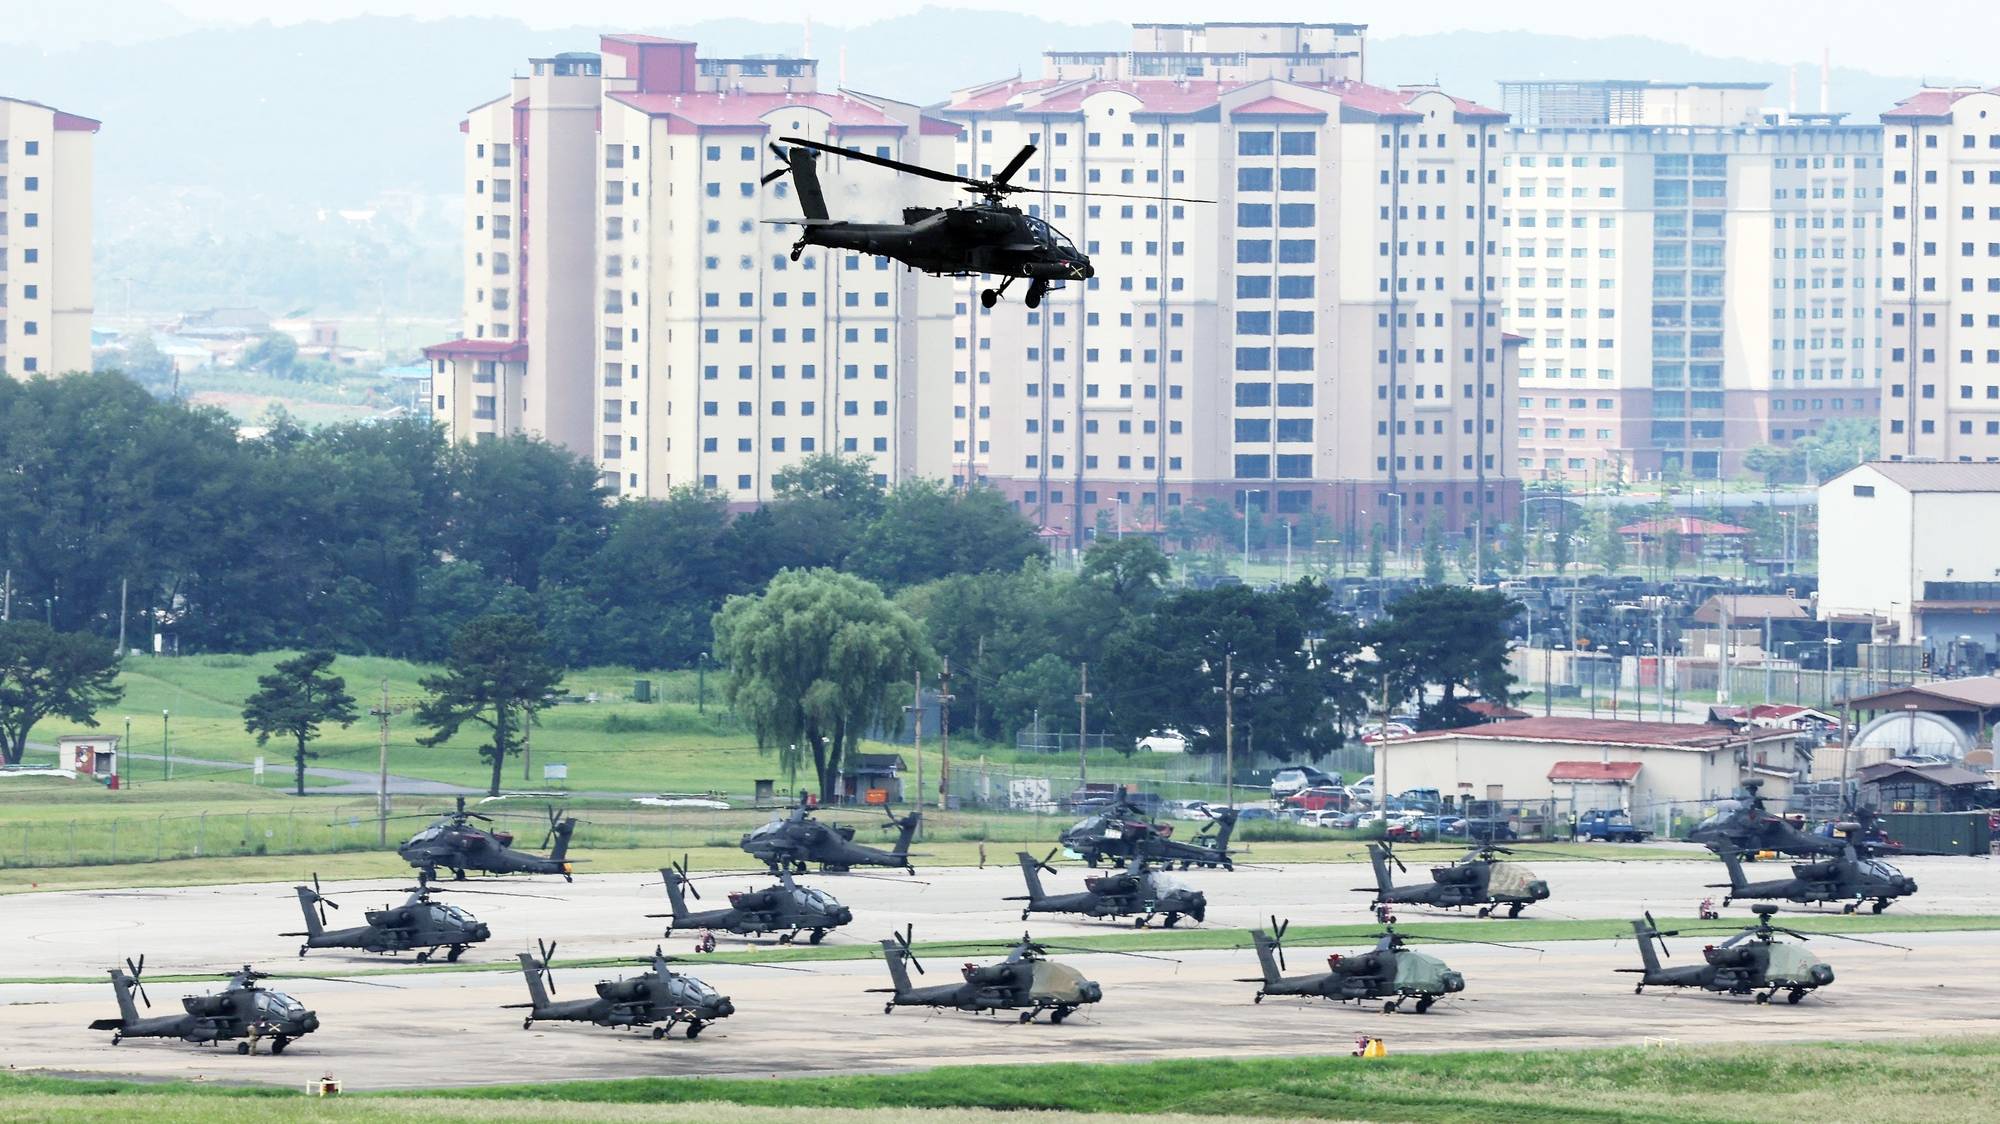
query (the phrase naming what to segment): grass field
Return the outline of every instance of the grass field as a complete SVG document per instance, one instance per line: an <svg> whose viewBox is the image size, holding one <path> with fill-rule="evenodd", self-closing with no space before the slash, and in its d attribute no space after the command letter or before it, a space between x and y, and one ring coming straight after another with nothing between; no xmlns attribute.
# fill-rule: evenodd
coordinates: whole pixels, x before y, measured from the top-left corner
<svg viewBox="0 0 2000 1124"><path fill-rule="evenodd" d="M644 1078L357 1096L322 1104L282 1090L59 1079L0 1073L0 1115L8 1119L205 1121L253 1114L307 1120L372 1121L546 1118L583 1112L602 1120L841 1121L858 1112L871 1121L993 1120L982 1109L1060 1113L1035 1120L1203 1117L1430 1122L1490 1121L1613 1124L1814 1124L1866 1120L1975 1120L1989 1116L1993 1060L2000 1038L1955 1038L1899 1042L1643 1048L1530 1052L1488 1051L1359 1059L1344 1056L1183 1060L1135 1064L948 1067L904 1074L751 1080Z"/></svg>

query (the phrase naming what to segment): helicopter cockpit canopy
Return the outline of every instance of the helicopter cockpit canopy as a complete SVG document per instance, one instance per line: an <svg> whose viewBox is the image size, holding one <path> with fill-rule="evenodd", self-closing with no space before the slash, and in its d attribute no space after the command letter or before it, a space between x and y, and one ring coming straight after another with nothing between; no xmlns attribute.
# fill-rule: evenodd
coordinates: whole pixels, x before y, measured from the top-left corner
<svg viewBox="0 0 2000 1124"><path fill-rule="evenodd" d="M825 892L815 888L795 887L793 893L794 902L806 909L825 912L836 908L834 900Z"/></svg>
<svg viewBox="0 0 2000 1124"><path fill-rule="evenodd" d="M260 989L256 992L255 1003L258 1015L271 1019L291 1019L304 1016L305 1008L297 1000L281 992Z"/></svg>
<svg viewBox="0 0 2000 1124"><path fill-rule="evenodd" d="M1076 254L1074 244L1060 231L1038 216L1030 214L1022 214L1022 220L1037 241L1044 245L1072 255Z"/></svg>

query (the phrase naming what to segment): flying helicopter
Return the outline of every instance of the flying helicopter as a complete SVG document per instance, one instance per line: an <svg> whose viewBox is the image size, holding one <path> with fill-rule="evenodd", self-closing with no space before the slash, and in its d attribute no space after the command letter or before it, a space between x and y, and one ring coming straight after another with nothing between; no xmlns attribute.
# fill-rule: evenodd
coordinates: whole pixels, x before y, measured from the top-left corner
<svg viewBox="0 0 2000 1124"><path fill-rule="evenodd" d="M1016 852L1029 893L1023 897L1010 897L1003 900L1027 902L1021 913L1024 921L1033 913L1078 913L1097 918L1135 917L1134 928L1145 928L1156 915L1164 915L1164 927L1173 928L1184 915L1199 923L1205 918L1206 896L1164 873L1153 871L1143 855L1135 854L1123 871L1086 879L1082 892L1052 895L1045 892L1039 876L1042 872L1056 873L1049 863L1061 849L1053 849L1039 862L1028 851Z"/></svg>
<svg viewBox="0 0 2000 1124"><path fill-rule="evenodd" d="M1393 920L1389 906L1412 905L1454 909L1478 905L1478 917L1489 917L1499 906L1507 906L1509 918L1518 917L1526 906L1550 898L1549 886L1525 865L1496 857L1515 853L1510 849L1487 843L1475 847L1454 863L1430 868L1431 883L1393 884L1390 863L1407 874L1407 868L1388 844L1370 842L1367 848L1377 885L1355 890L1375 895L1370 903L1381 921Z"/></svg>
<svg viewBox="0 0 2000 1124"><path fill-rule="evenodd" d="M1744 872L1740 854L1726 848L1715 850L1728 871L1730 882L1710 887L1730 890L1723 900L1724 907L1739 899L1779 899L1803 905L1821 903L1842 902L1842 913L1855 913L1863 901L1873 898L1872 913L1880 914L1896 898L1912 895L1918 890L1917 882L1883 859L1861 856L1852 845L1841 856L1808 863L1791 864L1792 877L1751 882Z"/></svg>
<svg viewBox="0 0 2000 1124"><path fill-rule="evenodd" d="M1152 821L1141 808L1122 800L1075 823L1058 838L1062 847L1080 856L1091 868L1107 857L1122 864L1138 855L1166 867L1178 862L1183 870L1196 866L1234 870L1234 860L1227 846L1238 817L1235 808L1203 809L1210 820L1192 841L1177 841L1171 838L1173 826Z"/></svg>
<svg viewBox="0 0 2000 1124"><path fill-rule="evenodd" d="M925 972L912 947L912 930L909 926L881 942L893 987L869 991L891 995L882 1010L887 1015L899 1006L947 1008L976 1013L1019 1009L1019 1021L1026 1024L1048 1010L1051 1023L1059 1024L1080 1007L1103 1000L1102 985L1084 978L1075 968L1047 959L1046 952L1066 949L1097 954L1106 951L1036 942L1026 934L1017 942L1006 942L1007 954L1000 962L981 966L968 961L961 968L961 983L919 987L913 986L907 968ZM1119 952L1111 954L1158 960L1172 959L1138 953ZM993 942L980 942L962 947L979 947Z"/></svg>
<svg viewBox="0 0 2000 1124"><path fill-rule="evenodd" d="M812 809L801 799L784 819L770 821L741 837L740 848L765 863L773 875L788 864L795 873L804 873L809 862L817 862L823 871L844 872L856 866L877 866L902 869L914 876L908 848L923 817L919 810L899 819L884 809L888 822L883 827L899 831L895 845L888 850L853 843L855 828L847 825L825 825L812 818Z"/></svg>
<svg viewBox="0 0 2000 1124"><path fill-rule="evenodd" d="M365 911L365 925L341 929L327 929L326 908L340 909L338 902L322 892L316 873L311 886L295 885L306 926L305 931L278 934L308 938L298 951L301 958L311 949L353 948L380 954L417 950L416 961L425 962L443 948L448 961L456 962L468 946L490 939L490 927L456 905L431 901L432 895L450 892L519 897L533 896L474 890L445 890L420 878L418 885L404 889L410 896L400 905Z"/></svg>
<svg viewBox="0 0 2000 1124"><path fill-rule="evenodd" d="M792 943L802 931L808 932L809 944L819 945L828 931L852 923L853 913L823 890L796 885L789 866L778 870L780 885L728 894L728 907L690 913L684 895L701 896L688 874L685 855L680 863L660 870L672 911L668 914L647 914L648 918L671 918L663 937L671 937L675 929L715 929L746 936L777 932L781 943Z"/></svg>
<svg viewBox="0 0 2000 1124"><path fill-rule="evenodd" d="M1396 1013L1403 1001L1414 999L1414 1013L1424 1014L1443 996L1464 990L1464 977L1436 958L1407 948L1405 938L1387 925L1371 951L1353 956L1329 955L1327 971L1298 976L1285 976L1283 938L1291 923L1272 917L1270 933L1258 928L1250 934L1264 975L1237 981L1261 984L1252 1001L1260 1004L1267 995L1315 997L1344 1002L1382 999L1382 1013ZM1455 943L1492 944L1510 948L1527 948L1495 942L1437 938Z"/></svg>
<svg viewBox="0 0 2000 1124"><path fill-rule="evenodd" d="M464 797L460 796L455 811L439 818L397 848L400 856L418 870L422 879L434 882L438 869L450 869L455 880L465 880L468 869L491 873L561 874L565 881L573 881L572 864L565 857L577 820L561 816L552 805L546 810L548 826L542 846L555 845L546 858L513 849L514 834L478 826L470 821L492 822L494 817L466 810Z"/></svg>
<svg viewBox="0 0 2000 1124"><path fill-rule="evenodd" d="M668 965L678 960L657 948L652 956L633 960L651 969L629 979L599 981L595 986L596 998L561 1001L553 998L555 987L550 966L557 944L538 942L539 958L527 952L518 954L532 1002L504 1005L511 1009L529 1009L521 1028L530 1029L536 1021L575 1021L610 1027L651 1026L653 1039L662 1039L677 1025L685 1023L684 1037L695 1040L709 1023L728 1017L736 1011L731 999L699 979L673 971Z"/></svg>
<svg viewBox="0 0 2000 1124"><path fill-rule="evenodd" d="M1753 995L1758 1004L1768 1003L1780 990L1787 993L1787 1003L1797 1004L1808 992L1831 984L1835 978L1833 969L1800 944L1777 939L1781 936L1795 937L1801 942L1817 935L1908 951L1907 947L1838 934L1806 932L1773 925L1771 919L1779 908L1766 902L1751 906L1758 920L1720 944L1703 947L1704 963L1680 967L1663 967L1660 957L1668 955L1664 937L1696 932L1729 931L1724 929L1659 930L1650 913L1631 923L1639 942L1643 968L1615 970L1643 976L1633 989L1639 995L1649 986L1688 987L1733 995Z"/></svg>
<svg viewBox="0 0 2000 1124"><path fill-rule="evenodd" d="M1054 283L1089 280L1095 273L1090 260L1068 238L1038 216L1002 203L1007 195L1022 193L1144 199L1151 202L1214 202L1160 195L1078 191L1019 185L1011 182L1038 150L1035 145L1026 145L990 179L972 178L798 137L782 137L785 147L770 145L780 164L761 179L765 185L788 175L793 178L803 216L798 220L770 220L803 227L790 255L795 262L808 245L889 257L916 269L938 276L996 275L1003 278L999 286L981 291L981 305L991 309L1016 278L1030 280L1023 304L1035 309ZM818 177L817 161L822 152L941 182L958 184L979 201L956 207L905 207L902 223L867 224L831 218Z"/></svg>
<svg viewBox="0 0 2000 1124"><path fill-rule="evenodd" d="M183 1014L152 1017L141 1016L134 995L150 1009L150 1001L141 982L145 960L143 955L135 962L127 958L124 970L113 968L108 970L120 1013L119 1017L94 1020L88 1029L111 1031L113 1046L128 1038L177 1038L198 1046L236 1039L236 1053L250 1055L259 1041L270 1039L270 1055L282 1054L293 1041L320 1028L318 1015L285 993L259 986L258 981L273 977L248 965L223 976L229 982L221 992L182 997ZM379 987L397 986L363 980L308 976L289 976L295 979L312 979Z"/></svg>

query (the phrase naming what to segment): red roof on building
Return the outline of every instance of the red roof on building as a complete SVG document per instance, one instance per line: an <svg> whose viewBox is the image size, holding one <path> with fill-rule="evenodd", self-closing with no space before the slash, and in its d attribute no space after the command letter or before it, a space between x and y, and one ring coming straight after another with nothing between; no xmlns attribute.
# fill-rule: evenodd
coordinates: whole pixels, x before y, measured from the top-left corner
<svg viewBox="0 0 2000 1124"><path fill-rule="evenodd" d="M905 131L905 123L866 101L833 93L657 93L613 92L610 99L655 117L668 118L671 124L693 129L768 129L772 123L764 119L770 114L789 108L810 109L829 115L833 130ZM959 129L953 123L924 118L923 132L933 135L954 135Z"/></svg>
<svg viewBox="0 0 2000 1124"><path fill-rule="evenodd" d="M1901 120L1945 117L1949 115L1955 102L1966 95L1977 92L2000 92L2000 88L1982 91L1976 88L1951 88L1947 89L1926 89L1899 101L1895 107L1882 113L1881 118L1886 122Z"/></svg>
<svg viewBox="0 0 2000 1124"><path fill-rule="evenodd" d="M1278 97L1266 97L1245 105L1240 106L1231 111L1235 116L1260 115L1287 115L1325 117L1324 111Z"/></svg>
<svg viewBox="0 0 2000 1124"><path fill-rule="evenodd" d="M1557 742L1577 744L1673 748L1705 750L1746 741L1797 737L1794 731L1775 730L1741 733L1727 726L1690 723L1658 723L1621 720L1561 717L1531 717L1512 721L1421 732L1382 743L1390 746L1455 738L1479 740Z"/></svg>
<svg viewBox="0 0 2000 1124"><path fill-rule="evenodd" d="M1139 114L1186 115L1219 108L1222 95L1267 81L1220 82L1160 79L1120 80L1087 78L1072 80L1010 80L961 90L941 111L972 114L1017 108L1028 114L1078 113L1087 98L1106 92L1126 93L1140 102ZM1372 117L1418 117L1410 103L1419 96L1435 91L1429 87L1387 88L1351 81L1276 82L1273 87L1320 91L1338 97L1346 110ZM1239 113L1281 113L1302 115L1320 112L1274 94L1232 112ZM1452 97L1457 114L1502 121L1507 114L1465 99Z"/></svg>
<svg viewBox="0 0 2000 1124"><path fill-rule="evenodd" d="M485 358L508 362L525 361L528 350L526 342L511 340L466 339L461 338L427 346L422 350L426 358L455 358L462 357Z"/></svg>
<svg viewBox="0 0 2000 1124"><path fill-rule="evenodd" d="M1508 705L1482 700L1476 700L1465 704L1465 709L1490 721L1507 721L1523 719L1531 717L1531 713Z"/></svg>
<svg viewBox="0 0 2000 1124"><path fill-rule="evenodd" d="M1652 519L1626 525L1619 528L1620 535L1657 535L1666 533L1670 530L1683 536L1739 536L1751 533L1747 528L1691 516L1682 515L1665 519Z"/></svg>
<svg viewBox="0 0 2000 1124"><path fill-rule="evenodd" d="M1610 762L1564 761L1555 763L1546 778L1552 782L1591 783L1631 783L1644 766L1638 762Z"/></svg>

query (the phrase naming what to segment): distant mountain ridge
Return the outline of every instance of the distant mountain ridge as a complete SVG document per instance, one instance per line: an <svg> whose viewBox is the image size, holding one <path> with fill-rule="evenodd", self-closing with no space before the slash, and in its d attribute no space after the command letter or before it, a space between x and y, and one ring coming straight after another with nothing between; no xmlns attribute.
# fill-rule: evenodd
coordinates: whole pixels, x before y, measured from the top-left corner
<svg viewBox="0 0 2000 1124"><path fill-rule="evenodd" d="M696 40L708 54L801 53L804 26L734 19L645 28L537 30L508 19L366 17L286 26L201 27L164 38L45 52L0 42L0 94L30 98L105 121L96 146L103 286L121 272L164 300L169 278L121 262L116 247L187 239L194 230L227 244L232 225L271 235L326 236L329 211L456 193L460 172L456 126L464 110L495 95L529 57L594 47L599 30L639 30ZM828 87L845 78L850 87L918 101L940 100L957 87L1039 70L1039 54L1048 48L1120 49L1128 38L1120 24L1069 25L1022 14L928 9L852 29L814 27L812 47ZM1437 80L1461 95L1498 104L1498 80L1546 77L1756 80L1772 82L1771 103L1786 100L1786 67L1717 57L1642 38L1587 39L1522 32L1392 36L1379 25L1369 43L1368 81L1389 85ZM1843 69L1833 76L1834 106L1867 121L1919 87L1918 80ZM399 212L420 243L456 239L452 201L434 199ZM412 299L448 313L458 295L426 285ZM1801 108L1817 108L1817 67L1799 73ZM273 290L289 303L314 303L296 279ZM258 291L255 284L228 295L242 300ZM173 301L196 301L199 293L173 293ZM345 294L375 285L330 288Z"/></svg>

